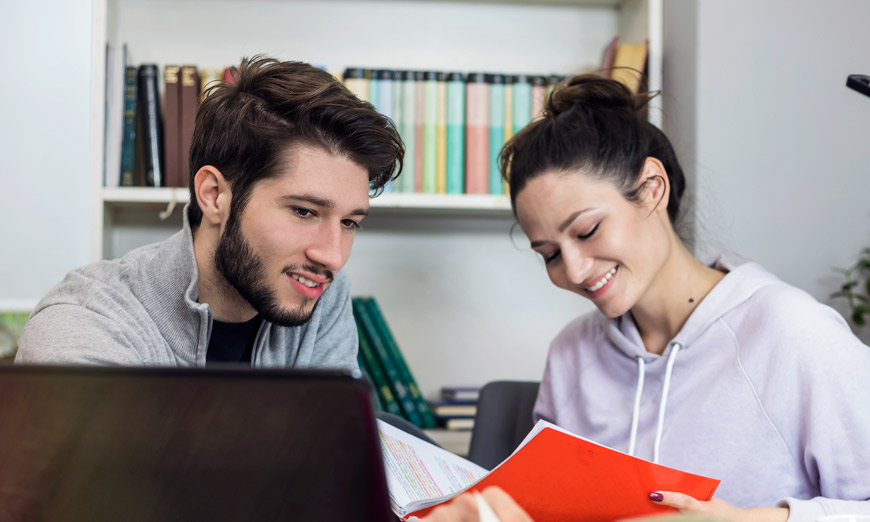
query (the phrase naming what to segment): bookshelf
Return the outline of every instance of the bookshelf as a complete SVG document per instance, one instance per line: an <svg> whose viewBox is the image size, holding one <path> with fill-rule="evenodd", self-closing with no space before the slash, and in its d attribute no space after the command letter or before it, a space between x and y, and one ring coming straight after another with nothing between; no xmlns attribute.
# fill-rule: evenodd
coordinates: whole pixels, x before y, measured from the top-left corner
<svg viewBox="0 0 870 522"><path fill-rule="evenodd" d="M129 63L186 64L220 68L257 53L318 64L339 75L347 66L400 69L548 74L570 74L595 69L605 46L615 34L624 42L649 42L649 89L661 88L663 0L307 0L94 0L93 19L91 173L91 259L117 258L135 247L163 239L180 229L180 211L188 196L185 189L103 188L103 122L105 87L105 43L127 43ZM433 394L441 385L480 385L497 378L540 379L550 339L566 322L591 306L551 288L537 258L518 248L508 199L503 196L384 194L375 199L347 267L355 295L377 295L425 395ZM650 121L661 123L658 98L651 104ZM539 303L533 329L528 324L529 303ZM409 293L428 313L418 313L417 305L409 306Z"/></svg>

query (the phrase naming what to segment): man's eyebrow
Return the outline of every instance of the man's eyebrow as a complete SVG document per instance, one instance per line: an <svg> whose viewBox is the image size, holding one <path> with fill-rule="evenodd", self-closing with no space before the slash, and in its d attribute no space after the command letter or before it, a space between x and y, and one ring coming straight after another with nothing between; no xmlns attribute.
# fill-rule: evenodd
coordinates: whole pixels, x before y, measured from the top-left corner
<svg viewBox="0 0 870 522"><path fill-rule="evenodd" d="M279 199L305 202L324 208L332 210L336 206L334 201L309 194L293 194L291 195L284 195ZM369 208L358 208L349 212L348 215L368 216L369 212Z"/></svg>

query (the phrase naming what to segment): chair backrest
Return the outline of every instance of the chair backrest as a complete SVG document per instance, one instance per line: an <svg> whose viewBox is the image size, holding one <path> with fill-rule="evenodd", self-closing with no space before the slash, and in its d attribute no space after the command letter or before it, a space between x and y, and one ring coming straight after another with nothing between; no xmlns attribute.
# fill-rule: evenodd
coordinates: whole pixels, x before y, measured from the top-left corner
<svg viewBox="0 0 870 522"><path fill-rule="evenodd" d="M470 445L468 459L485 468L491 469L505 459L518 445L533 427L533 409L537 396L540 383L532 381L495 381L487 384L481 389Z"/></svg>

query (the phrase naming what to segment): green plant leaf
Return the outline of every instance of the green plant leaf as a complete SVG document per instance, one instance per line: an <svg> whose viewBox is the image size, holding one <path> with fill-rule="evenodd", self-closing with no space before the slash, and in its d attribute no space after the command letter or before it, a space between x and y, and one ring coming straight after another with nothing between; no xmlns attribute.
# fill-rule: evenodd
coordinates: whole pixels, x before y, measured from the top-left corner
<svg viewBox="0 0 870 522"><path fill-rule="evenodd" d="M857 266L858 268L865 269L870 269L870 258L864 258L858 259Z"/></svg>
<svg viewBox="0 0 870 522"><path fill-rule="evenodd" d="M833 293L830 295L830 298L844 298L849 297L847 293L842 291L838 291Z"/></svg>
<svg viewBox="0 0 870 522"><path fill-rule="evenodd" d="M866 325L866 321L863 315L856 310L856 311L853 312L852 316L852 320L855 325L861 327Z"/></svg>
<svg viewBox="0 0 870 522"><path fill-rule="evenodd" d="M841 290L845 292L847 292L853 288L858 285L858 281L852 280L854 281L848 281L841 286Z"/></svg>
<svg viewBox="0 0 870 522"><path fill-rule="evenodd" d="M860 294L853 294L853 298L865 303L870 303L870 298L869 300L867 296Z"/></svg>

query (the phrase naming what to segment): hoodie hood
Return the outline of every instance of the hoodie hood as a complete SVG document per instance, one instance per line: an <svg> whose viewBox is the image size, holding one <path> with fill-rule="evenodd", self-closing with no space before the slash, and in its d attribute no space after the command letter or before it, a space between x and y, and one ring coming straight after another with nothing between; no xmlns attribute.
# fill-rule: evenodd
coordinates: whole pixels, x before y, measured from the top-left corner
<svg viewBox="0 0 870 522"><path fill-rule="evenodd" d="M691 349L692 344L716 322L743 304L762 288L780 281L757 263L747 263L736 267L719 257L708 265L727 273L698 305L689 317L683 327L671 341L661 356L646 351L636 324L629 313L614 319L603 318L605 322L604 328L606 336L615 348L630 358L642 357L647 364L661 357L667 357L673 343L677 343L684 349Z"/></svg>

